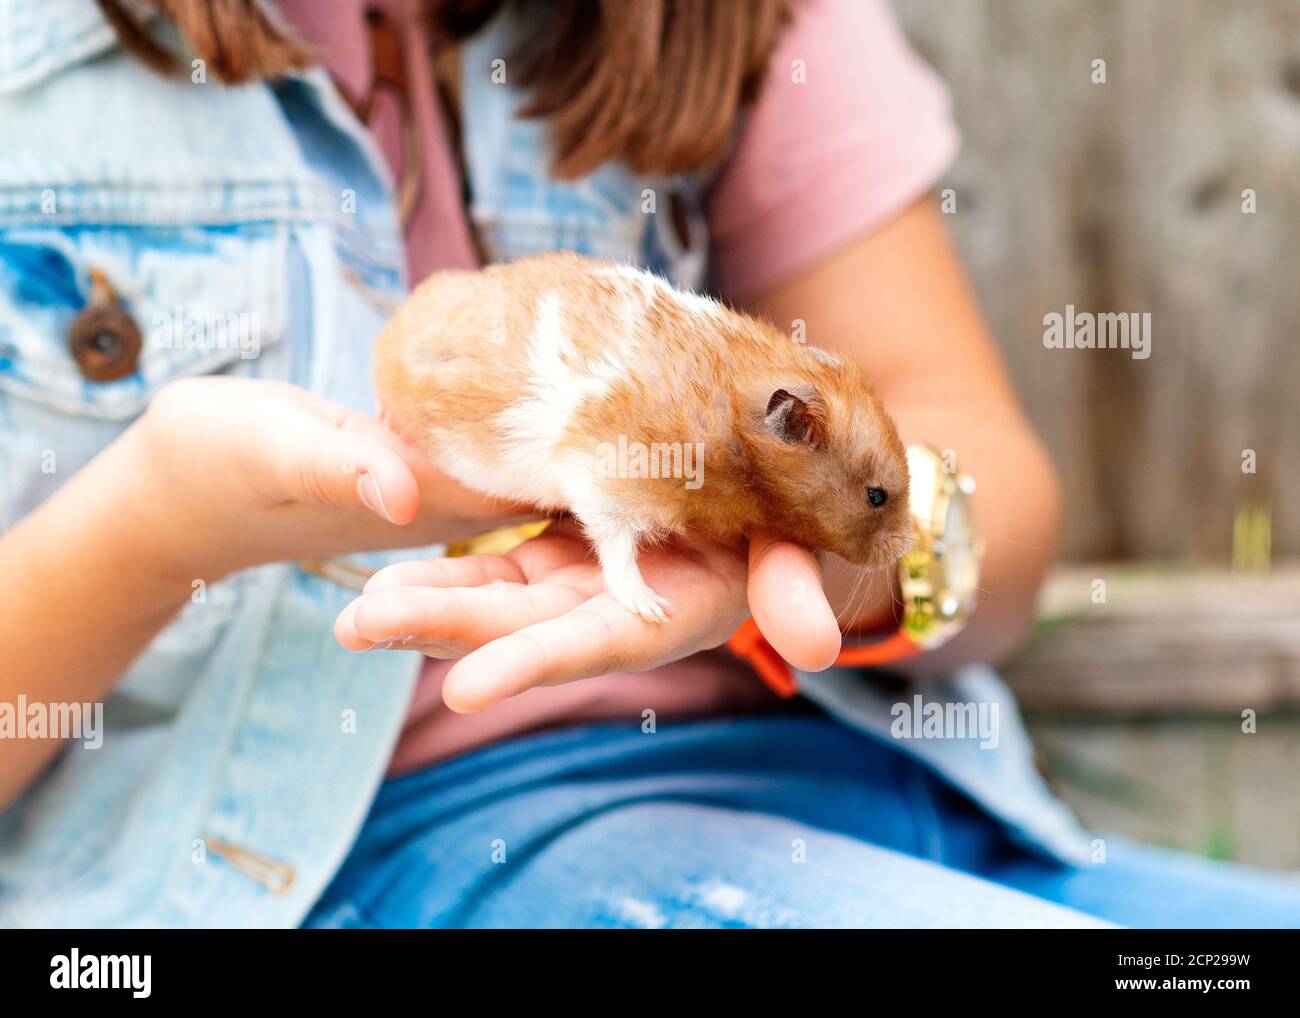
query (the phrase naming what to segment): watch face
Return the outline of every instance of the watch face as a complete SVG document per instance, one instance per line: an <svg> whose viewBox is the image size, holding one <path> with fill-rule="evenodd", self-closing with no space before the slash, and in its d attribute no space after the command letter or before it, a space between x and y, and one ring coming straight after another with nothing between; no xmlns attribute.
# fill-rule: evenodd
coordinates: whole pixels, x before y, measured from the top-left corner
<svg viewBox="0 0 1300 1018"><path fill-rule="evenodd" d="M952 598L957 600L956 604L941 603L940 607L944 615L952 615L959 608L969 608L973 602L978 583L979 567L970 501L964 492L956 489L949 498L943 529L943 566L946 583L945 602Z"/></svg>

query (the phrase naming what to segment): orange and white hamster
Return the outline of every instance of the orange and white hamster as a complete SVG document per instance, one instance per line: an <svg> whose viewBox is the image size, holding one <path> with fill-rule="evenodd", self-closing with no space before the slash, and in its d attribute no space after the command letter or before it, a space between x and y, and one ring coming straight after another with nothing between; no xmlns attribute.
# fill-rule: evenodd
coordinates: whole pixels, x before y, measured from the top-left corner
<svg viewBox="0 0 1300 1018"><path fill-rule="evenodd" d="M594 546L608 594L647 621L664 621L672 607L645 583L636 561L643 544L692 529L731 543L758 529L866 567L884 567L904 553L911 539L906 455L894 425L853 360L793 340L770 325L627 265L556 252L481 270L434 273L401 307L377 339L374 355L378 402L388 426L431 458L444 473L486 495L573 514Z"/></svg>

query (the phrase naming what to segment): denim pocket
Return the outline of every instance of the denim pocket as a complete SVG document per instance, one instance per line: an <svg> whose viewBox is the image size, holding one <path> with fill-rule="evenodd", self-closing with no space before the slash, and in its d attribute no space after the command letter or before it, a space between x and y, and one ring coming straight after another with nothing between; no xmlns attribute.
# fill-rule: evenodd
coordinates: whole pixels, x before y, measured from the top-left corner
<svg viewBox="0 0 1300 1018"><path fill-rule="evenodd" d="M79 225L59 227L12 227L0 230L0 390L66 415L123 421L140 414L159 387L176 378L215 372L242 360L254 359L280 339L286 324L286 226L275 222L232 225ZM92 303L92 274L106 281L116 302L139 330L142 345L129 373L107 382L89 378L74 355L69 340L75 322Z"/></svg>
<svg viewBox="0 0 1300 1018"><path fill-rule="evenodd" d="M0 228L0 532L33 510L143 412L159 389L174 379L229 370L280 375L282 367L250 363L283 343L292 293L287 278L287 223L258 223L238 225L79 225ZM238 577L207 585L196 579L193 601L156 639L149 653L125 676L110 700L113 724L131 727L161 723L178 708L240 604L242 587ZM69 346L69 333L91 299L91 272L109 284L115 301L139 330L140 346L129 374L107 382L90 379Z"/></svg>

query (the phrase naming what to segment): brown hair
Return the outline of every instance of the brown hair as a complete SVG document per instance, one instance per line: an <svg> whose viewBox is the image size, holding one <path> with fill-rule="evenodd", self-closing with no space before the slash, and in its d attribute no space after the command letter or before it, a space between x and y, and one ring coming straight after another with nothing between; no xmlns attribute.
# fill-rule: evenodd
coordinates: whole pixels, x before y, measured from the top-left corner
<svg viewBox="0 0 1300 1018"><path fill-rule="evenodd" d="M435 39L457 42L476 31L506 5L524 29L506 58L511 82L532 90L522 116L547 118L554 151L553 174L566 179L586 175L607 160L622 158L639 174L683 173L715 164L726 155L737 114L757 94L771 50L795 0L426 0L426 10ZM177 28L195 54L225 83L236 84L259 78L273 78L314 63L318 56L257 0L150 0ZM183 64L128 13L121 0L97 0L125 48L159 73L180 73Z"/></svg>

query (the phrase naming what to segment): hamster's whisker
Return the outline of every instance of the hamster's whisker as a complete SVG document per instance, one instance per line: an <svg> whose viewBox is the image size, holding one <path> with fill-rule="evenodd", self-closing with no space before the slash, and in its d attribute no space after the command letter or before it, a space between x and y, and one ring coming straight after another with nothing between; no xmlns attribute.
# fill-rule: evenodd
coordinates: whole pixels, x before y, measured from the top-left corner
<svg viewBox="0 0 1300 1018"><path fill-rule="evenodd" d="M859 588L863 583L868 574L867 570L859 569L844 605L836 615L837 627L842 629L845 616L852 617L857 614L853 607L854 598Z"/></svg>
<svg viewBox="0 0 1300 1018"><path fill-rule="evenodd" d="M993 540L1002 541L1013 545L1022 548L1035 551L1039 551L1043 550L1042 545L1018 540L1005 534L988 533L984 533L980 535L986 543Z"/></svg>

